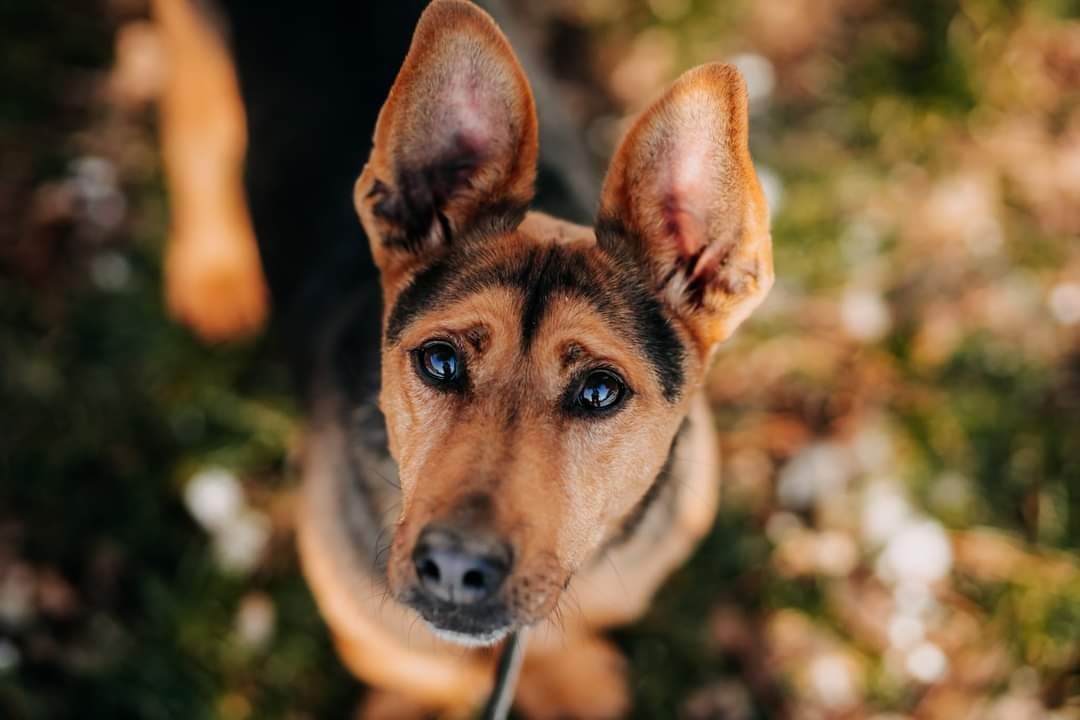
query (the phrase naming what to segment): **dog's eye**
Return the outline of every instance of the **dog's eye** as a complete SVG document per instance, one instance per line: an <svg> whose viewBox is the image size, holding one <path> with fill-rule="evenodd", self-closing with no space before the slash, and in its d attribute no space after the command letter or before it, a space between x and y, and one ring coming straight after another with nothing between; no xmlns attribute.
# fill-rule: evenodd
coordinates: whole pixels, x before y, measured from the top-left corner
<svg viewBox="0 0 1080 720"><path fill-rule="evenodd" d="M605 370L597 370L589 374L585 379L578 393L577 403L586 410L597 411L611 409L620 403L625 393L625 387L622 381L612 372Z"/></svg>
<svg viewBox="0 0 1080 720"><path fill-rule="evenodd" d="M417 358L419 369L426 378L436 383L445 384L453 383L461 378L463 364L455 347L446 341L432 341L422 346L417 352Z"/></svg>

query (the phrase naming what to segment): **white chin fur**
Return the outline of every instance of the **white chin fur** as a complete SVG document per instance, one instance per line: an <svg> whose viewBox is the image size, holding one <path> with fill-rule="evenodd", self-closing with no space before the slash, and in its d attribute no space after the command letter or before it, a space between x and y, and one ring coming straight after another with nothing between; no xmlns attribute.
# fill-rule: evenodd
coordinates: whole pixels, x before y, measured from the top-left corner
<svg viewBox="0 0 1080 720"><path fill-rule="evenodd" d="M509 627L502 628L488 633L478 635L455 632L437 628L429 623L426 623L431 631L441 640L462 646L474 648L492 646L504 638L510 631Z"/></svg>

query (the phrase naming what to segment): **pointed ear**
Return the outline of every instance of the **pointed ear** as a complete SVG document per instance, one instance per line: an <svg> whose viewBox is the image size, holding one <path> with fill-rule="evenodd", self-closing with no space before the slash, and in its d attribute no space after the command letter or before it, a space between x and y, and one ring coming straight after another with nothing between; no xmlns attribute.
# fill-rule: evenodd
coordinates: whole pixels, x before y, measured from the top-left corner
<svg viewBox="0 0 1080 720"><path fill-rule="evenodd" d="M445 248L456 234L495 215L517 222L533 196L538 147L537 122L533 97L526 78L507 40L486 12L466 1L434 0L422 14L406 58L377 120L372 156L356 184L354 200L385 282L398 278L433 253Z"/></svg>
<svg viewBox="0 0 1080 720"><path fill-rule="evenodd" d="M762 300L773 282L773 270L767 206L749 154L746 88L739 72L729 65L708 64L688 71L634 123L615 155L603 185L597 233L601 248L625 256L644 266L661 301L688 326L703 355L708 355L719 341L725 340Z"/></svg>

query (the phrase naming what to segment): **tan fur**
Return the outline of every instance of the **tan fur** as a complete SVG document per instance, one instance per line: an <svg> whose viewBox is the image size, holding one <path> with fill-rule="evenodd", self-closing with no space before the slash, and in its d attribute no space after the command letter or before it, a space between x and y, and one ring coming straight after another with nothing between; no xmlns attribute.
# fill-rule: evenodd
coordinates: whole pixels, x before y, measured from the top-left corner
<svg viewBox="0 0 1080 720"><path fill-rule="evenodd" d="M255 238L244 196L241 172L246 143L245 117L233 66L220 34L189 0L153 0L153 15L163 34L167 63L167 78L160 106L162 150L170 201L170 230L165 262L166 297L171 314L207 340L219 341L245 335L259 328L265 321L268 303Z"/></svg>
<svg viewBox="0 0 1080 720"><path fill-rule="evenodd" d="M379 688L408 695L425 704L454 708L475 707L491 688L491 659L475 657L436 639L417 619L415 614L387 598L382 582L364 569L370 564L358 554L368 549L355 546L341 520L341 500L349 474L334 461L345 457L345 436L338 430L329 427L311 438L304 464L305 481L298 511L299 551L305 575L314 592L321 612L331 628L344 663L359 677ZM316 408L316 417L325 412Z"/></svg>
<svg viewBox="0 0 1080 720"><path fill-rule="evenodd" d="M602 718L621 717L629 708L629 693L626 684L626 660L612 644L597 637L587 635L571 639L554 651L546 652L534 648L524 665L516 696L517 707L528 717L538 720L558 720L562 718Z"/></svg>
<svg viewBox="0 0 1080 720"><path fill-rule="evenodd" d="M393 529L385 588L348 532L342 506L350 476L339 466L347 441L340 428L322 428L308 454L299 540L304 568L346 664L361 678L391 693L416 698L413 707L388 695L373 699L372 714L435 706L457 714L479 706L490 688L494 654L445 644L398 601L417 580L411 559L418 534L428 524L452 516L475 495L493 498L486 525L514 547L514 566L502 589L516 623L533 626L517 705L528 717L621 717L628 705L624 662L595 632L638 617L667 575L683 561L710 526L717 503L718 458L712 423L699 390L710 355L762 299L773 281L767 210L747 150L745 87L734 69L714 64L688 72L636 122L617 153L605 182L601 215L621 223L627 234L598 239L593 230L531 212L515 227L499 227L470 240L468 230L490 203L529 201L536 165L536 113L526 79L501 33L481 10L458 0L435 0L420 21L409 55L379 118L372 157L355 185L355 201L380 269L387 314L421 267L452 252L464 253L471 271L514 260L531 248L561 245L612 283L621 282L616 248L600 245L621 241L638 258L686 353L681 393L668 396L641 349L593 305L573 294L553 295L528 347L521 342L524 295L508 286L483 287L419 314L383 349L381 405L400 482L401 503L387 523ZM600 365L616 370L634 391L623 409L600 422L569 420L558 404L576 370ZM410 218L397 213L411 191L409 175L457 154L476 160L459 186L450 185L435 218L419 238L404 235ZM409 353L434 338L452 343L465 354L472 389L467 397L436 393L416 376ZM626 540L608 547L659 475L682 420L691 416L690 431L678 443L671 470L676 502L669 510L649 514Z"/></svg>
<svg viewBox="0 0 1080 720"><path fill-rule="evenodd" d="M448 515L473 491L495 496L492 528L514 542L517 559L508 585L517 620L533 626L516 706L528 718L619 718L628 708L625 661L596 631L638 618L669 573L685 560L712 523L717 501L718 456L711 420L699 389L710 354L762 300L773 280L767 209L748 153L745 88L735 69L708 64L685 75L633 125L611 163L601 201L601 214L621 221L643 246L637 250L687 350L685 390L677 402L665 400L642 356L589 305L571 296L554 298L527 357L517 345L522 297L502 287L474 293L411 324L397 346L384 348L382 403L402 489L385 586L349 533L341 505L350 475L338 464L348 451L340 427L327 423L311 437L299 514L299 545L303 567L345 665L374 688L361 714L370 718L467 717L491 690L495 652L446 644L393 596L413 578L409 560L417 534L428 522ZM529 202L538 162L536 108L526 79L506 39L487 15L466 2L436 0L424 14L401 72L379 117L372 156L356 184L355 201L381 272L387 310L418 270L449 241L442 226L433 222L419 250L384 243L402 228L374 211L380 182L394 192L401 176L464 149L477 161L467 185L452 194L441 209L452 236L468 227L487 204ZM240 179L246 129L236 79L220 36L185 0L154 0L155 17L164 30L171 70L162 104L162 141L173 209L165 278L172 312L209 340L232 337L260 326L266 314L266 295ZM551 408L573 369L591 357L617 369L635 390L631 409L592 427L568 422ZM402 351L433 337L450 337L468 348L473 382L486 390L473 406L463 409L423 388ZM592 230L532 211L517 227L490 237L478 260L496 261L530 247L553 244L581 249L599 267L608 262ZM602 551L660 470L678 426L688 413L693 421L671 468L680 491L671 516L649 515L626 541ZM509 438L503 422L512 411L520 429ZM324 407L315 417L331 417L336 409Z"/></svg>
<svg viewBox="0 0 1080 720"><path fill-rule="evenodd" d="M650 371L643 361L583 302L568 299L555 302L527 363L519 357L518 336L519 300L503 289L475 294L417 324L402 338L402 346L413 347L430 337L462 337L480 327L489 338L487 347L469 356L473 383L490 390L462 414L440 406L412 370L406 353L384 352L384 388L381 399L399 468L402 490L402 522L396 535L389 575L390 587L396 591L412 571L409 553L419 529L450 511L458 499L475 492L488 492L499 499L493 530L513 541L518 553L519 583L527 583L529 599L520 610L524 622L534 622L549 614L565 581L582 567L605 537L626 517L661 468L681 416L656 391L650 392ZM593 425L565 421L553 410L573 371L590 358L615 366L634 389L633 410ZM575 366L563 367L561 360L571 342L583 353ZM519 414L520 430L512 436L503 431L510 411Z"/></svg>
<svg viewBox="0 0 1080 720"><path fill-rule="evenodd" d="M677 460L675 473L685 487L674 522L659 538L651 527L643 526L635 538L577 574L561 600L561 618L548 618L532 629L517 702L527 717L620 717L626 706L625 668L592 633L637 619L670 572L681 564L711 526L718 498L719 459L710 416L700 393L692 401L693 430ZM329 459L342 457L343 436L325 430L314 437L305 464L304 492L299 517L301 563L323 615L331 626L342 659L357 676L376 687L415 699L415 705L380 697L379 711L367 717L382 717L383 702L401 713L412 707L417 714L392 714L387 717L426 717L421 709L435 707L452 714L468 713L480 705L490 691L494 668L492 653L464 649L438 640L414 614L388 597L380 579L363 570L366 564L340 522L340 499L349 474L328 464Z"/></svg>
<svg viewBox="0 0 1080 720"><path fill-rule="evenodd" d="M673 470L684 487L674 524L662 528L659 538L647 524L630 541L584 568L583 548L593 547L628 510L641 491L615 485L609 478L638 477L642 483L657 474L671 432L656 432L652 444L610 450L624 464L606 477L574 477L565 470L590 468L590 447L605 440L594 436L565 448L552 447L546 431L524 444L534 454L519 458L520 466L500 469L499 505L510 510L498 527L513 535L521 517L512 511L528 511L530 536L523 538L524 558L530 545L555 548L564 564L553 567L540 551L533 555L533 591L557 592L571 569L578 570L561 604L561 619L547 618L559 598L548 594L530 615L541 623L532 631L519 704L529 717L618 717L627 704L623 665L619 662L596 664L597 657L616 658L590 633L637 618L668 574L681 563L711 525L717 498L718 458L710 421L700 394L690 404L696 421ZM343 436L323 429L309 450L299 526L302 563L321 610L333 629L343 659L353 672L369 683L457 713L479 706L490 690L494 661L489 653L463 650L436 639L414 613L389 599L379 580L362 571L366 563L342 526L336 522L346 471L325 464L343 456ZM452 443L442 434L409 423L425 400L403 355L385 359L386 388L381 402L390 423L393 442L403 484L403 510L390 578L408 575L407 550L419 528L485 479L481 466L455 457L486 445L496 461L500 411L479 409L476 415L492 417L492 422L470 422ZM514 299L494 291L467 297L461 305L448 308L431 325L418 324L402 342L406 346L429 334L462 335L483 325L492 344L485 350L492 377L474 363L478 383L490 383L514 363L515 346L501 339L516 337ZM538 338L538 353L556 360L538 371L552 388L559 385L561 346L567 338L587 337L599 347L616 348L621 341L588 309L565 301L544 324L554 330ZM549 242L595 245L591 230L531 212L512 243ZM655 411L626 419L634 424L672 425L680 415L655 398ZM425 460L471 471L422 484L405 479L424 476ZM563 503L549 489L562 485L609 490L607 499L594 492ZM626 378L632 382L646 384L648 371L624 349ZM641 433L615 426L607 431L640 442ZM535 424L545 430L553 420L543 414ZM384 697L372 711L381 713L390 700ZM594 509L606 503L611 507L601 514Z"/></svg>

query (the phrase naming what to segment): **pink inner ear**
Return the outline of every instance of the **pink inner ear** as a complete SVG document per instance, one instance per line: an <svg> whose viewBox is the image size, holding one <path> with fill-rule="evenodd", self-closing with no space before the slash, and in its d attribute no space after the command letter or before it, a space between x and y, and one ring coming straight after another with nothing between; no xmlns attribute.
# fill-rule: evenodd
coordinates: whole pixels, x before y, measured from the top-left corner
<svg viewBox="0 0 1080 720"><path fill-rule="evenodd" d="M704 222L689 209L685 205L673 191L665 196L662 206L662 211L664 222L664 229L668 237L668 242L674 242L680 260L688 261L699 254L707 243Z"/></svg>
<svg viewBox="0 0 1080 720"><path fill-rule="evenodd" d="M692 280L700 278L716 268L722 259L725 250L719 242L710 246L708 214L710 193L716 193L714 169L710 167L710 143L707 135L690 132L689 137L682 138L669 150L671 159L667 176L660 181L665 185L661 209L667 241L674 243L679 261L686 268L688 278Z"/></svg>
<svg viewBox="0 0 1080 720"><path fill-rule="evenodd" d="M680 264L685 268L687 278L692 281L699 280L713 273L722 262L727 249L723 243L708 244L707 225L702 217L697 216L693 211L680 207L674 195L669 195L665 200L663 212L666 232L670 241L675 243Z"/></svg>
<svg viewBox="0 0 1080 720"><path fill-rule="evenodd" d="M441 90L444 106L440 121L431 129L433 137L427 139L435 147L449 148L453 152L466 152L481 159L488 157L509 142L510 122L506 115L506 109L495 90L479 76L477 68L469 68L467 72L461 72L453 77L449 85Z"/></svg>

